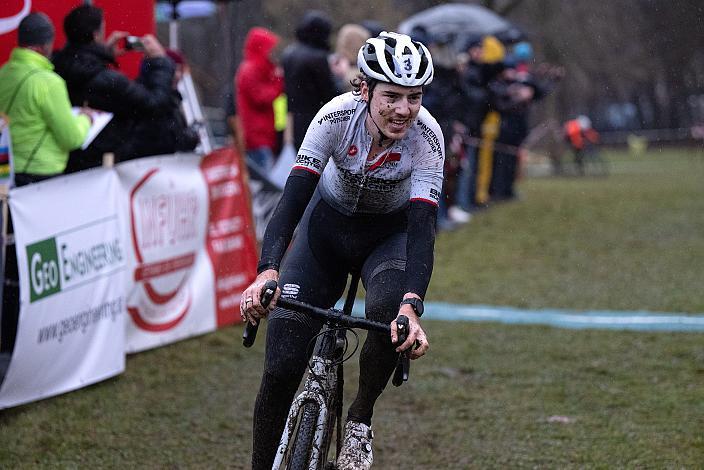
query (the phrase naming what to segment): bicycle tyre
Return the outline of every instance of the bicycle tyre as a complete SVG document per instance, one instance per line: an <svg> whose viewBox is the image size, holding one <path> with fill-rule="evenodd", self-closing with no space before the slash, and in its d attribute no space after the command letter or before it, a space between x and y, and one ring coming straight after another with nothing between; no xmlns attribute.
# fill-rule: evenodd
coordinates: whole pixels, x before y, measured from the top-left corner
<svg viewBox="0 0 704 470"><path fill-rule="evenodd" d="M303 407L302 415L295 437L290 461L286 468L289 470L308 470L311 449L316 429L319 410L316 403L306 403Z"/></svg>

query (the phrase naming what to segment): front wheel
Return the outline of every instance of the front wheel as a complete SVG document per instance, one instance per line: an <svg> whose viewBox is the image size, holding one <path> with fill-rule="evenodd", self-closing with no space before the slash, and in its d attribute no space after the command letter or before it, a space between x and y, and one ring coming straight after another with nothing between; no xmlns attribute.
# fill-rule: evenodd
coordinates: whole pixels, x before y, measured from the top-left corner
<svg viewBox="0 0 704 470"><path fill-rule="evenodd" d="M317 403L309 402L304 405L301 419L296 434L295 434L293 447L291 453L291 459L289 463L286 467L287 470L307 470L310 468L309 463L312 446L317 424L319 409Z"/></svg>

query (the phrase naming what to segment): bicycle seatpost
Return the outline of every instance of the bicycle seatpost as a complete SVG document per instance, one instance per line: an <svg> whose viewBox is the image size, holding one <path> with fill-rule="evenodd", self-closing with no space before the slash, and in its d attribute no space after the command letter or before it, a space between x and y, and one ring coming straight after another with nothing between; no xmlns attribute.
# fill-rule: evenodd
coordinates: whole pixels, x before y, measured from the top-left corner
<svg viewBox="0 0 704 470"><path fill-rule="evenodd" d="M260 298L261 300L261 305L265 308L267 308L272 300L277 288L277 282L272 279L266 282L262 290ZM243 345L249 348L254 344L258 330L259 322L253 324L247 321L243 335Z"/></svg>

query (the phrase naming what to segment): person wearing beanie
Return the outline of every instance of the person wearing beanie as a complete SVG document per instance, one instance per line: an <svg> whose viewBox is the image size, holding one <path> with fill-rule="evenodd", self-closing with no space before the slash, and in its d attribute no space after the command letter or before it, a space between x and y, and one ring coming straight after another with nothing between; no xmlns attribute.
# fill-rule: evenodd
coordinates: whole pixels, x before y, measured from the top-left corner
<svg viewBox="0 0 704 470"><path fill-rule="evenodd" d="M54 68L49 60L54 40L54 28L49 18L44 13L31 13L22 20L18 27L18 47L13 50L9 60L0 70L0 111L9 117L13 154L13 163L16 185L21 186L62 173L66 166L69 151L79 147L84 141L91 123L89 111L74 117L68 96L66 84L62 78L54 72Z"/></svg>
<svg viewBox="0 0 704 470"><path fill-rule="evenodd" d="M299 149L309 125L320 107L336 96L342 91L337 88L329 62L330 48L329 37L332 30L332 22L326 13L315 10L307 11L295 29L296 42L290 45L284 50L282 62L284 71L285 89L288 100L288 110L291 114L293 119L293 132L294 146Z"/></svg>
<svg viewBox="0 0 704 470"><path fill-rule="evenodd" d="M171 112L173 101L172 84L175 68L174 62L167 56L163 47L152 34L141 37L144 57L138 78L133 81L117 69L115 57L125 51L120 48L121 41L129 34L123 31L114 31L105 39L105 23L102 9L91 5L81 5L70 11L62 23L68 42L63 49L54 54L53 61L56 70L66 81L71 102L76 106L86 103L93 108L113 113L113 118L86 150L72 151L65 173L69 173L101 165L103 154L113 153L117 162L137 157L140 144L134 138L133 129L145 122L154 121L157 117Z"/></svg>
<svg viewBox="0 0 704 470"><path fill-rule="evenodd" d="M181 52L173 49L166 49L166 54L174 63L176 67L172 84L171 97L171 103L169 108L164 108L163 112L153 113L150 120L140 120L132 129L131 136L134 144L132 148L134 158L144 157L148 156L173 154L177 152L191 152L195 150L200 141L200 137L196 128L188 125L187 120L182 109L183 98L178 89L178 84L187 70L187 63Z"/></svg>
<svg viewBox="0 0 704 470"><path fill-rule="evenodd" d="M76 44L83 45L100 41L102 33L101 27L104 27L102 9L88 5L84 5L73 9L64 19L64 31L69 42Z"/></svg>
<svg viewBox="0 0 704 470"><path fill-rule="evenodd" d="M15 185L22 186L47 179L62 173L67 163L69 151L82 145L92 121L87 110L75 116L72 112L65 82L54 70L48 57L51 53L54 40L54 28L49 18L44 13L31 13L22 20L18 27L18 46L11 53L9 61L0 68L0 113L4 114L9 122ZM11 353L14 346L19 310L19 286L16 253L13 245L5 253L5 281L3 295L0 353Z"/></svg>

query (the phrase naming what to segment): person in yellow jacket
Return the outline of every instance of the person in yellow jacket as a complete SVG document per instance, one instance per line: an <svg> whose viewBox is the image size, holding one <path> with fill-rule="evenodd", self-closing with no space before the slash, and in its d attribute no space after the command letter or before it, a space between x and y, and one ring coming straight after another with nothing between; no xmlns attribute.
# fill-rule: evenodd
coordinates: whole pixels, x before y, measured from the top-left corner
<svg viewBox="0 0 704 470"><path fill-rule="evenodd" d="M75 116L72 112L66 85L63 79L53 72L53 66L48 58L52 51L55 31L50 19L43 13L32 13L25 17L18 26L18 47L13 50L9 60L0 70L0 110L9 120L10 135L16 187L44 180L62 173L67 163L69 151L82 145L92 122L88 109ZM0 332L0 355L11 353L14 347L19 311L19 282L15 247L10 245L6 251Z"/></svg>
<svg viewBox="0 0 704 470"><path fill-rule="evenodd" d="M61 174L66 166L69 151L81 146L85 139L92 121L89 110L83 110L75 116L72 112L65 81L53 71L53 66L49 59L53 46L55 31L50 19L44 13L31 13L22 20L18 27L18 47L13 50L9 60L0 70L0 112L8 117L15 175L15 185L20 186L43 180Z"/></svg>

